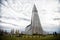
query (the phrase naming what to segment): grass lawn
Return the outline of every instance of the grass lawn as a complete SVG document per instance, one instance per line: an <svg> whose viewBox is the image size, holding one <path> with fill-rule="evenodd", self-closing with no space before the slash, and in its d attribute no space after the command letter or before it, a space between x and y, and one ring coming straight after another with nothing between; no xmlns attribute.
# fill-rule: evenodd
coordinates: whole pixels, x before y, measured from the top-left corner
<svg viewBox="0 0 60 40"><path fill-rule="evenodd" d="M60 38L60 35L55 36L51 35L41 36L36 35L34 36L23 35L20 37L18 37L14 35L10 36L10 35L5 36L7 35L3 36L0 36L0 40L60 40L59 36Z"/></svg>

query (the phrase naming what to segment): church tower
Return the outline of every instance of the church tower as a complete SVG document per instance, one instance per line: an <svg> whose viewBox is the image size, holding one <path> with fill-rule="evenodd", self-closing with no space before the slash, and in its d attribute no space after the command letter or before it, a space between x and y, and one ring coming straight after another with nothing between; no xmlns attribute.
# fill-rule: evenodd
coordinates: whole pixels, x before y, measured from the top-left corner
<svg viewBox="0 0 60 40"><path fill-rule="evenodd" d="M35 34L43 34L43 30L41 26L41 24L39 18L37 9L35 5L33 7L31 20L31 24L27 26L25 32L26 30L26 34L32 34L30 35Z"/></svg>
<svg viewBox="0 0 60 40"><path fill-rule="evenodd" d="M31 24L32 30L32 34L42 34L43 32L41 25L39 18L37 9L35 5L33 7L32 13Z"/></svg>

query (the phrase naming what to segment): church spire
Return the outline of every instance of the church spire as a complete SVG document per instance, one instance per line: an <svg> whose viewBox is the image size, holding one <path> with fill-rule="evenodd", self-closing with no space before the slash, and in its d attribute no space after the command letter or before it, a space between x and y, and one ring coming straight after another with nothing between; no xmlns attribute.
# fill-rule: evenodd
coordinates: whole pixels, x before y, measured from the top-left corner
<svg viewBox="0 0 60 40"><path fill-rule="evenodd" d="M40 21L37 8L36 8L35 4L34 4L32 12L31 23L31 24L26 27L26 33L29 34L33 34L31 35L36 34L43 34L43 31Z"/></svg>
<svg viewBox="0 0 60 40"><path fill-rule="evenodd" d="M36 8L35 4L34 4L32 12L37 12L37 8Z"/></svg>

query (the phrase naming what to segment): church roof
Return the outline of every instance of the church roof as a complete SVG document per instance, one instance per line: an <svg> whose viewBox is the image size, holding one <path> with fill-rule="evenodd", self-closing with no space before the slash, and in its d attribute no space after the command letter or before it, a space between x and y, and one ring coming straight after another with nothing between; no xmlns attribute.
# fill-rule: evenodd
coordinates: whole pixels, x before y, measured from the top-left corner
<svg viewBox="0 0 60 40"><path fill-rule="evenodd" d="M26 28L31 26L31 24L29 24Z"/></svg>

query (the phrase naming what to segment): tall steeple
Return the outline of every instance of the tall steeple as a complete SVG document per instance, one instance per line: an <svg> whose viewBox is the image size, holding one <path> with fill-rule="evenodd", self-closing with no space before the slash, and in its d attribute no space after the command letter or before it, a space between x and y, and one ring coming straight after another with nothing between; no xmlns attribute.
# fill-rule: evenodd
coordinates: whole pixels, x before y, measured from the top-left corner
<svg viewBox="0 0 60 40"><path fill-rule="evenodd" d="M41 24L38 13L37 9L35 5L36 4L34 4L32 12L31 24L32 29L32 33L35 34L42 34L43 32L43 28L42 30Z"/></svg>
<svg viewBox="0 0 60 40"><path fill-rule="evenodd" d="M36 8L35 4L34 4L32 12L37 12L37 8Z"/></svg>
<svg viewBox="0 0 60 40"><path fill-rule="evenodd" d="M41 21L40 23L38 12L36 7L34 3L34 5L32 11L31 23L31 24L26 27L26 33L29 34L42 34L43 32L43 30L41 26ZM29 27L28 28L28 26L29 26Z"/></svg>

